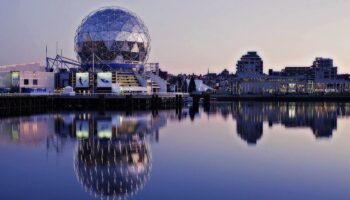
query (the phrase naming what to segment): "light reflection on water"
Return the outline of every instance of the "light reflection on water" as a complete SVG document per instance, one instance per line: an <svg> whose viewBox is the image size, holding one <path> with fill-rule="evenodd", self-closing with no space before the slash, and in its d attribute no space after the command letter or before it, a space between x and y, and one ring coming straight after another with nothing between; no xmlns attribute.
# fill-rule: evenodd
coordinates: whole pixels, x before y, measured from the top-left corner
<svg viewBox="0 0 350 200"><path fill-rule="evenodd" d="M209 108L160 111L156 113L148 112L134 112L128 115L121 112L68 112L0 119L0 174L3 178L0 182L1 199L32 199L40 197L46 199L211 199L328 199L332 197L336 199L349 199L350 169L350 136L347 131L350 127L350 103L338 103L282 102L278 103L256 102L216 103Z"/></svg>

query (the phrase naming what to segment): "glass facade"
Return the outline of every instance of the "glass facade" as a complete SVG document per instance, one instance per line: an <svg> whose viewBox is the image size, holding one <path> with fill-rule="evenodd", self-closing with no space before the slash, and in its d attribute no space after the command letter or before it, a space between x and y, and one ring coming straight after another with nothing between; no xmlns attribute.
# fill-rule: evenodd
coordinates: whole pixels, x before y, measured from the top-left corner
<svg viewBox="0 0 350 200"><path fill-rule="evenodd" d="M147 28L139 17L135 14L122 8L116 7L106 7L92 13L85 18L77 30L75 38L75 49L79 61L86 67L92 67L92 63L96 64L95 66L99 67L102 65L115 65L125 66L125 64L143 64L147 59L150 49L150 36Z"/></svg>

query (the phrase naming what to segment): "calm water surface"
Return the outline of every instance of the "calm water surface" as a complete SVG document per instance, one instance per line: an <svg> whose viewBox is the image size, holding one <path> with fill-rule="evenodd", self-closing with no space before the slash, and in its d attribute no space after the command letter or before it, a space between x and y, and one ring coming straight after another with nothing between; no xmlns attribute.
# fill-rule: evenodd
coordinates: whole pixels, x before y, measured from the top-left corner
<svg viewBox="0 0 350 200"><path fill-rule="evenodd" d="M185 109L181 111L137 112L127 114L122 112L67 112L0 119L0 199L96 199L165 200L258 199L350 199L350 103L279 103L239 102L217 104L205 109Z"/></svg>

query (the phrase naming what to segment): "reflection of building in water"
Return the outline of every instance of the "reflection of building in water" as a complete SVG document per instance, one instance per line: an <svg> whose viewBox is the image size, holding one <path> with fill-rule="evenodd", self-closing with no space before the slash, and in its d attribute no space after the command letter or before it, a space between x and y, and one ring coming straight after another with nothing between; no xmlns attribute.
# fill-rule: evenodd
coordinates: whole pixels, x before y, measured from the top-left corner
<svg viewBox="0 0 350 200"><path fill-rule="evenodd" d="M318 102L320 103L308 102L235 102L231 104L214 104L208 112L210 115L220 113L225 120L228 111L232 113L233 119L237 121L237 134L245 141L249 144L255 144L261 139L263 132L263 123L268 121L268 125L271 127L275 124L281 124L288 128L310 128L316 138L328 138L332 136L333 132L337 127L337 118L343 116L350 116L350 104L346 103Z"/></svg>
<svg viewBox="0 0 350 200"><path fill-rule="evenodd" d="M237 110L237 113L239 117L237 119L237 134L244 140L249 144L256 144L258 140L262 137L263 131L263 119L262 115L256 114L261 111L261 104L249 104L251 105L241 107L241 109Z"/></svg>
<svg viewBox="0 0 350 200"><path fill-rule="evenodd" d="M260 139L263 132L263 122L268 120L269 126L273 126L273 124L282 124L288 128L303 128L310 127L316 138L328 138L332 136L333 132L337 127L337 117L346 115L347 117L350 113L349 108L350 104L338 103L300 103L302 102L295 103L291 102L277 103L262 103L256 102L252 103L246 102L242 102L234 105L237 112L232 114L237 120L237 131L240 136L249 143ZM245 127L244 131L241 127Z"/></svg>
<svg viewBox="0 0 350 200"><path fill-rule="evenodd" d="M3 119L0 120L0 144L17 144L31 146L36 146L46 141L46 138L52 134L52 130L54 126L52 118L45 115L38 115L33 117L22 117Z"/></svg>
<svg viewBox="0 0 350 200"><path fill-rule="evenodd" d="M280 123L284 124L287 127L297 128L298 127L309 127L312 131L316 138L322 138L327 137L325 138L331 137L333 132L337 127L337 116L345 112L341 105L339 108L336 104L328 103L314 103L302 104L300 105L295 103L291 103L286 106L286 110L285 114L281 116Z"/></svg>
<svg viewBox="0 0 350 200"><path fill-rule="evenodd" d="M124 199L134 194L139 190L142 189L149 177L151 168L151 158L148 145L140 135L131 133L128 140L125 139L126 137L106 139L82 139L79 143L75 161L75 170L78 179L85 189L97 198L106 199Z"/></svg>

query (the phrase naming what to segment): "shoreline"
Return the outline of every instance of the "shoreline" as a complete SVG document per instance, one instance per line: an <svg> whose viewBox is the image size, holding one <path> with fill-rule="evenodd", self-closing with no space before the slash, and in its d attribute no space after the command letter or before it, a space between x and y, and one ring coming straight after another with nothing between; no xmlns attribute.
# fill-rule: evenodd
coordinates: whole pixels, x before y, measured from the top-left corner
<svg viewBox="0 0 350 200"><path fill-rule="evenodd" d="M250 101L255 102L259 101L264 102L350 102L350 95L239 95L217 94L191 94L170 93L168 94L140 95L124 95L102 94L77 95L73 96L51 95L41 95L19 94L0 95L0 116L22 115L40 112L70 111L75 110L120 111L154 111L170 109L180 110L188 106L185 105L191 104L195 107L203 104L203 106L208 106L212 103L219 102L229 102Z"/></svg>
<svg viewBox="0 0 350 200"><path fill-rule="evenodd" d="M350 102L350 95L308 95L293 95L289 94L285 95L225 95L217 94L215 95L209 95L209 96L211 100L220 101L268 101L272 102L277 101L315 101L320 102L324 101L343 102Z"/></svg>
<svg viewBox="0 0 350 200"><path fill-rule="evenodd" d="M21 114L47 111L92 110L123 110L127 111L134 110L149 110L154 111L166 109L179 109L183 107L188 100L189 96L188 94L181 94L175 93L173 94L165 94L143 95L124 95L102 94L76 95L72 96L64 95L41 95L19 94L0 95L0 115L5 116L15 114Z"/></svg>

